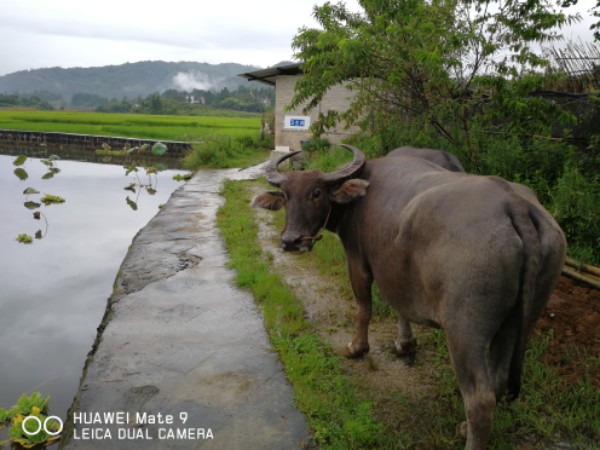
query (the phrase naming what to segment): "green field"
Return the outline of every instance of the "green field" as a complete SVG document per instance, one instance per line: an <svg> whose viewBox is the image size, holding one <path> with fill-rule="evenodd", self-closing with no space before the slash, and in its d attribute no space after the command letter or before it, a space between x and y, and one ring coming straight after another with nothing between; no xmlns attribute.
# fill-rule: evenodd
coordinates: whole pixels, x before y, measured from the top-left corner
<svg viewBox="0 0 600 450"><path fill-rule="evenodd" d="M57 132L98 135L141 138L184 141L197 141L210 134L226 134L232 136L255 136L260 130L261 117L187 116L171 116L82 112L60 111L0 110L0 129L49 132Z"/></svg>

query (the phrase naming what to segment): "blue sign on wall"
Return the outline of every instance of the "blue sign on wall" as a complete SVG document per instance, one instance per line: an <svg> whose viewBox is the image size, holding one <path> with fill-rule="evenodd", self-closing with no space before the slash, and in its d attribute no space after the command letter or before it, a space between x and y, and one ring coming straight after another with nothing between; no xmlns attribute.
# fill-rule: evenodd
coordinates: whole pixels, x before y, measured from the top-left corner
<svg viewBox="0 0 600 450"><path fill-rule="evenodd" d="M293 127L305 127L305 120L303 119L291 119L290 122L290 126Z"/></svg>
<svg viewBox="0 0 600 450"><path fill-rule="evenodd" d="M295 130L295 131L308 130L310 126L310 116L306 116L286 115L283 123L284 129Z"/></svg>

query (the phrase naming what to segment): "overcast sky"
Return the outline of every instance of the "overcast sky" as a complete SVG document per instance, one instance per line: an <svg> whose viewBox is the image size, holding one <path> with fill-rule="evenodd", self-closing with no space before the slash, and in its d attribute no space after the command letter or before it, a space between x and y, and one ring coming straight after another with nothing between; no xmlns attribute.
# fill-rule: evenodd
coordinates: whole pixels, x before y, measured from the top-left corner
<svg viewBox="0 0 600 450"><path fill-rule="evenodd" d="M20 70L47 67L87 67L150 60L207 62L212 64L230 62L266 67L292 58L291 40L302 25L313 26L312 9L315 4L323 4L325 0L149 0L0 0L0 76ZM591 40L589 25L592 21L587 10L594 5L595 0L579 0L579 10L584 11L585 21L567 32L570 37ZM358 11L358 0L345 0L351 10Z"/></svg>

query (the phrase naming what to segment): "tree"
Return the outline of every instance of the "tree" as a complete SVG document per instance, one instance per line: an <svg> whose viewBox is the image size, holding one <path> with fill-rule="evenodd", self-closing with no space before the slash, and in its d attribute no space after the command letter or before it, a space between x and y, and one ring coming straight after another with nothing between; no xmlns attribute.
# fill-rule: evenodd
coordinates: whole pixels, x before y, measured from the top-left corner
<svg viewBox="0 0 600 450"><path fill-rule="evenodd" d="M591 29L594 29L594 36L596 41L600 42L600 5L600 0L597 0L596 6L595 7L593 11L593 15L597 18L599 19L596 23L591 26Z"/></svg>
<svg viewBox="0 0 600 450"><path fill-rule="evenodd" d="M142 107L150 114L163 114L163 104L159 94L152 94L146 98L143 103Z"/></svg>
<svg viewBox="0 0 600 450"><path fill-rule="evenodd" d="M478 167L478 137L482 132L497 133L507 130L517 134L526 125L530 132L548 131L548 114L561 114L557 107L550 102L532 95L544 81L540 71L548 64L535 49L537 45L558 39L557 28L578 19L563 14L558 0L405 0L359 0L364 13L350 13L343 3L329 3L314 8L314 15L321 28L302 28L293 40L296 57L303 61L304 76L298 83L290 108L314 109L331 86L342 83L355 92L355 98L349 110L342 113L331 111L321 113L313 128L317 135L341 121L351 124L362 121L364 126L381 135L384 147L394 146L393 137L386 140L386 135L400 125L433 129L449 144L466 149L467 156Z"/></svg>

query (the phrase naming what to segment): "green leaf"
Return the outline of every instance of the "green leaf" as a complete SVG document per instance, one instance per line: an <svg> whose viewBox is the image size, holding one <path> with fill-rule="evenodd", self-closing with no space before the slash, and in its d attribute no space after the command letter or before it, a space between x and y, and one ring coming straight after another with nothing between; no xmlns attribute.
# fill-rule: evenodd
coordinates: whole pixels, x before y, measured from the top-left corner
<svg viewBox="0 0 600 450"><path fill-rule="evenodd" d="M39 208L41 205L41 203L39 203L31 201L24 202L24 204L26 208L31 210Z"/></svg>
<svg viewBox="0 0 600 450"><path fill-rule="evenodd" d="M29 235L25 233L21 234L20 234L16 237L16 241L20 243L26 244L30 244L33 242L33 238Z"/></svg>
<svg viewBox="0 0 600 450"><path fill-rule="evenodd" d="M160 162L157 162L153 164L157 171L161 172L162 171L168 170L168 167L164 164Z"/></svg>
<svg viewBox="0 0 600 450"><path fill-rule="evenodd" d="M138 172L138 169L134 161L128 166L124 166L126 173L125 175L127 176L132 172Z"/></svg>
<svg viewBox="0 0 600 450"><path fill-rule="evenodd" d="M167 147L164 143L157 142L152 146L151 153L156 156L162 156L167 153Z"/></svg>
<svg viewBox="0 0 600 450"><path fill-rule="evenodd" d="M47 206L51 204L57 204L64 203L65 199L59 196L48 194L47 193L39 200Z"/></svg>
<svg viewBox="0 0 600 450"><path fill-rule="evenodd" d="M9 415L9 410L3 409L5 408L0 408L0 429L6 421L9 420L10 416Z"/></svg>
<svg viewBox="0 0 600 450"><path fill-rule="evenodd" d="M39 194L40 192L35 189L36 188L28 187L23 192L23 194L28 195L35 194Z"/></svg>
<svg viewBox="0 0 600 450"><path fill-rule="evenodd" d="M25 170L21 168L18 168L14 170L14 174L22 181L26 180L28 178L28 174Z"/></svg>
<svg viewBox="0 0 600 450"><path fill-rule="evenodd" d="M13 165L18 166L20 166L24 164L27 159L27 156L23 155L19 155L13 162Z"/></svg>
<svg viewBox="0 0 600 450"><path fill-rule="evenodd" d="M138 208L137 203L132 200L128 197L126 199L127 204L131 207L132 210L136 211Z"/></svg>

